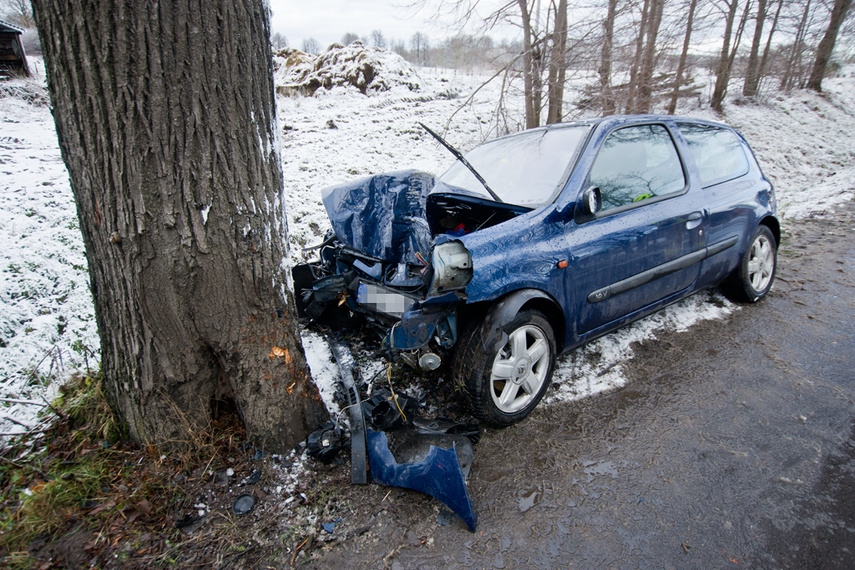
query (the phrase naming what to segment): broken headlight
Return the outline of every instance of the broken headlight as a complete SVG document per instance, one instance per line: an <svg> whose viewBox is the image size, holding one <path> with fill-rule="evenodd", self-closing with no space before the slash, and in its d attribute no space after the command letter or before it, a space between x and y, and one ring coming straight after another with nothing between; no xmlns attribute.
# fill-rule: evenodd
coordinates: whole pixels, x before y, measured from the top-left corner
<svg viewBox="0 0 855 570"><path fill-rule="evenodd" d="M460 241L451 241L436 246L433 251L433 278L431 286L431 293L435 294L445 291L464 288L472 278L473 270L471 256Z"/></svg>

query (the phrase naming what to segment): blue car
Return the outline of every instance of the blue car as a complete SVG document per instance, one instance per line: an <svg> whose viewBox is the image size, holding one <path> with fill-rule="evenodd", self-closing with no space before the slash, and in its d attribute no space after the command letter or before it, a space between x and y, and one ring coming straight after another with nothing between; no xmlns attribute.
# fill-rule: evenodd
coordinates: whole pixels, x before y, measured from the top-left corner
<svg viewBox="0 0 855 570"><path fill-rule="evenodd" d="M493 425L506 426L525 418L542 398L551 381L556 356L703 289L721 285L726 295L743 302L757 302L769 292L774 281L780 230L773 189L743 137L726 125L690 118L642 115L616 116L538 128L492 140L463 155L432 133L460 159L440 178L413 170L380 175L325 190L322 198L334 229L319 248L319 260L294 268L299 308L311 318L339 322L360 319L381 331L383 347L414 366L431 370L448 361L473 413Z"/></svg>

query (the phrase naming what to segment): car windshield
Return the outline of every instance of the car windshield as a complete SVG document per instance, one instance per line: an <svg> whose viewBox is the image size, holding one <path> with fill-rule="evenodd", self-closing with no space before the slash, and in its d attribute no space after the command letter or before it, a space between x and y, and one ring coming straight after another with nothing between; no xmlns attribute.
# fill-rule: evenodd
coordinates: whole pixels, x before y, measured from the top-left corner
<svg viewBox="0 0 855 570"><path fill-rule="evenodd" d="M488 142L473 149L464 156L485 180L492 190L498 195L502 202L534 208L550 202L557 193L569 166L574 159L590 127L584 126L575 126L533 130ZM457 162L441 176L433 192L444 192L461 190L491 199L484 187L462 162Z"/></svg>

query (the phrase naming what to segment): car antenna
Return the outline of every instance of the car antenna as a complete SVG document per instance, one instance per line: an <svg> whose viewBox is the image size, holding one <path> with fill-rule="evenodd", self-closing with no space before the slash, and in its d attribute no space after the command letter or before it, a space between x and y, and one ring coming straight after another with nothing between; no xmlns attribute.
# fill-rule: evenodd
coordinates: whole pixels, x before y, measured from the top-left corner
<svg viewBox="0 0 855 570"><path fill-rule="evenodd" d="M466 159L461 152L446 141L438 134L432 130L420 121L418 124L423 128L447 149L465 166L469 169L476 178L484 187L493 199L499 203L503 203L499 196L491 189L485 180Z"/></svg>

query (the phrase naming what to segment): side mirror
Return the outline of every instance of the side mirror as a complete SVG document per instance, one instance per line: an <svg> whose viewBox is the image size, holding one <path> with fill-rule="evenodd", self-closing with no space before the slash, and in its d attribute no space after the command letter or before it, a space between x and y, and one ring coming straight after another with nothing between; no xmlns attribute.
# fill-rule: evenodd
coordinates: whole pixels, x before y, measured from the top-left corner
<svg viewBox="0 0 855 570"><path fill-rule="evenodd" d="M602 206L602 200L600 188L596 186L592 186L583 191L580 209L583 215L588 216L594 215L598 213Z"/></svg>

